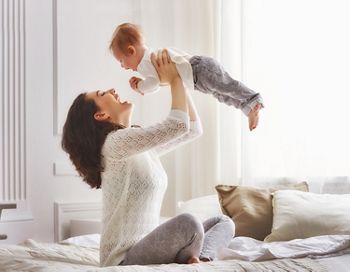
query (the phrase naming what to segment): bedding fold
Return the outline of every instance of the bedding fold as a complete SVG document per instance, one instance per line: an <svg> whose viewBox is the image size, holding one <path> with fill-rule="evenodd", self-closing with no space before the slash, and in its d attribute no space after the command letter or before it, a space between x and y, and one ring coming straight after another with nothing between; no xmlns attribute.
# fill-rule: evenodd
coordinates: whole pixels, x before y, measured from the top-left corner
<svg viewBox="0 0 350 272"><path fill-rule="evenodd" d="M350 253L350 235L326 235L322 236L319 236L302 239L297 239L289 241L275 242L267 243L247 237L235 237L230 243L228 248L222 249L219 253L219 259L224 260L233 259L249 261L262 261L274 259L289 258L304 258L302 257L318 258L343 255Z"/></svg>

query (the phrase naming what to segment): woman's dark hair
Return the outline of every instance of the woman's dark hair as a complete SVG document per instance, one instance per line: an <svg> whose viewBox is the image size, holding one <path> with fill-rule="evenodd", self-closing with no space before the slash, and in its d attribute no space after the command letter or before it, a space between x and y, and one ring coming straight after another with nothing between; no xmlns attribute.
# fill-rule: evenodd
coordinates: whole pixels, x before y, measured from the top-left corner
<svg viewBox="0 0 350 272"><path fill-rule="evenodd" d="M86 93L82 93L75 99L68 112L66 121L63 128L62 143L61 142L63 150L69 154L69 157L82 179L93 188L101 188L101 173L103 169L101 157L101 150L107 136L111 131L126 127L108 122L103 122L95 120L94 115L99 109L94 100L86 98Z"/></svg>

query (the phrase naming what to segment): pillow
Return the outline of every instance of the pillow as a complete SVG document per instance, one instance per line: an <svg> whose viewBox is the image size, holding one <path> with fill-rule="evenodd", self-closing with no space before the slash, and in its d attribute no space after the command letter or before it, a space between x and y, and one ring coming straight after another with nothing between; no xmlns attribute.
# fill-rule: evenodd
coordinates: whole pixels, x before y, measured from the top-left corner
<svg viewBox="0 0 350 272"><path fill-rule="evenodd" d="M178 207L176 213L177 215L183 213L189 213L195 216L201 220L202 221L204 221L209 218L212 217L222 214L219 201L218 196L214 194L215 195L209 195L201 197L191 199L187 201L178 203Z"/></svg>
<svg viewBox="0 0 350 272"><path fill-rule="evenodd" d="M69 238L60 242L60 244L72 244L78 246L88 247L95 248L99 248L100 244L100 234L89 234L87 235L83 235L72 237Z"/></svg>
<svg viewBox="0 0 350 272"><path fill-rule="evenodd" d="M319 194L286 190L288 191L278 191L274 194L273 201L273 225L271 234L266 237L265 241L269 242L274 241L283 241L301 238L305 238L314 236L338 234L350 235L350 194Z"/></svg>
<svg viewBox="0 0 350 272"><path fill-rule="evenodd" d="M235 224L236 228L236 236L247 236L262 241L271 232L272 224L272 193L278 188L262 189L253 187L222 185L216 185L216 189L218 193L221 207L223 213L231 217ZM293 189L297 190L308 191L308 187L306 182L288 185L288 189Z"/></svg>

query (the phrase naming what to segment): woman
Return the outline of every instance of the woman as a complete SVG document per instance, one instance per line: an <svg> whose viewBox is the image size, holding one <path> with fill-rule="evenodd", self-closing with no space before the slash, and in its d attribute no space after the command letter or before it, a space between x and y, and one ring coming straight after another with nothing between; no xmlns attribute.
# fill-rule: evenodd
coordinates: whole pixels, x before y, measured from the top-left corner
<svg viewBox="0 0 350 272"><path fill-rule="evenodd" d="M202 224L195 218L188 214L178 215L158 227L161 204L167 185L167 177L158 156L202 134L200 120L190 96L185 92L181 79L165 50L152 57L152 62L156 69L163 84L170 83L172 100L170 114L164 121L146 128L130 126L133 105L127 101L121 102L119 96L114 90L93 92L80 94L73 103L68 113L66 122L63 130L62 147L69 155L78 172L92 188L102 188L103 196L103 212L100 251L101 266L141 264L182 263L192 263L214 259L218 248L226 246L232 237L234 226L231 220L224 216L210 219Z"/></svg>

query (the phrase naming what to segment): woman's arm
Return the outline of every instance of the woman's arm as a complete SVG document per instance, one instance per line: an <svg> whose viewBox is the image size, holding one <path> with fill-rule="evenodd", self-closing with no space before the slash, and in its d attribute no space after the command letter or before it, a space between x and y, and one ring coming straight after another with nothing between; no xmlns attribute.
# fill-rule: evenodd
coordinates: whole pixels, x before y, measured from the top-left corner
<svg viewBox="0 0 350 272"><path fill-rule="evenodd" d="M203 132L200 118L197 112L195 105L191 96L188 90L185 90L187 103L187 110L189 115L190 121L190 128L189 132L176 139L161 145L157 146L155 150L158 154L158 155L162 155L184 144L194 140L195 139L202 135ZM182 82L181 78L179 77L178 77L181 81ZM182 87L183 89L183 84Z"/></svg>
<svg viewBox="0 0 350 272"><path fill-rule="evenodd" d="M162 122L146 127L120 129L109 133L102 148L102 154L116 160L121 160L126 158L155 148L158 146L163 145L176 139L187 133L189 129L189 121L188 117L184 112L176 110L172 110L167 118Z"/></svg>
<svg viewBox="0 0 350 272"><path fill-rule="evenodd" d="M191 96L188 91L187 96L188 104L188 108L190 120L190 127L189 131L176 139L173 140L161 145L157 146L155 149L159 156L163 155L188 142L192 141L202 135L203 132L201 122Z"/></svg>
<svg viewBox="0 0 350 272"><path fill-rule="evenodd" d="M157 70L158 71L161 83L169 83L171 88L171 95L172 99L171 106L171 111L168 117L163 122L144 128L130 128L122 129L112 132L107 137L103 149L103 153L115 159L122 159L154 148L172 141L189 132L188 101L187 103L186 93L181 80L177 72L175 64L172 63L166 51L158 52L158 56L152 55L151 59Z"/></svg>
<svg viewBox="0 0 350 272"><path fill-rule="evenodd" d="M151 58L152 63L157 71L160 80L160 84L170 84L171 90L172 101L171 108L173 110L179 110L188 113L188 106L185 88L184 89L183 83L177 71L176 66L171 60L166 50L161 50L163 51L158 51L157 59L154 53L152 53Z"/></svg>

